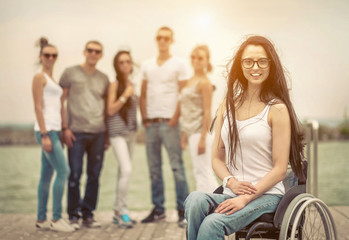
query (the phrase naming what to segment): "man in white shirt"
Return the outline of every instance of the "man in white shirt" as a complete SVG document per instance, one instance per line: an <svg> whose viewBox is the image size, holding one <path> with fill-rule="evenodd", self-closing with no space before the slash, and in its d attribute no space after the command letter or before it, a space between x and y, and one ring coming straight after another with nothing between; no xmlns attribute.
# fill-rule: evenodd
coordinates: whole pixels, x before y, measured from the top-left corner
<svg viewBox="0 0 349 240"><path fill-rule="evenodd" d="M185 81L189 78L184 60L170 54L170 47L173 42L173 31L167 27L161 27L157 32L156 40L159 52L158 56L147 60L142 66L142 72L143 78L141 90L140 105L143 123L146 129L146 148L148 164L151 180L153 211L141 222L144 223L158 221L165 218L164 198L164 187L162 175L162 168L161 145L163 144L167 150L176 185L177 207L179 220L177 224L181 227L186 227L186 222L184 218L184 209L183 204L188 194L188 189L180 144L180 130L178 125L180 112L179 111L179 90L185 83Z"/></svg>

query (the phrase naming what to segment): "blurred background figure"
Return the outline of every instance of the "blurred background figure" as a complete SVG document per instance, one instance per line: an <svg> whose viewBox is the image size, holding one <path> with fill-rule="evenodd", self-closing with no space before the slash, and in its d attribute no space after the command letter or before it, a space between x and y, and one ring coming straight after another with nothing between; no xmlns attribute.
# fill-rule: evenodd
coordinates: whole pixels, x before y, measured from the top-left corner
<svg viewBox="0 0 349 240"><path fill-rule="evenodd" d="M116 74L116 80L110 83L108 91L107 111L108 113L108 132L111 145L118 162L114 209L114 214L113 221L121 227L129 228L132 227L134 222L129 218L128 201L129 182L132 169L131 160L136 139L137 123L136 113L137 109L137 98L135 94L134 86L130 79L131 74L133 70L133 62L129 51L120 51L115 55L113 64Z"/></svg>
<svg viewBox="0 0 349 240"><path fill-rule="evenodd" d="M211 121L211 111L212 95L214 88L207 77L207 73L213 70L210 61L210 53L208 47L205 45L199 45L192 50L191 57L191 63L194 71L194 75L189 80L181 92L181 123L182 131L181 146L183 150L189 142L189 149L192 161L194 175L196 182L196 190L204 192L213 192L218 186L217 180L213 172L212 167L211 155L212 141L211 135L208 132Z"/></svg>
<svg viewBox="0 0 349 240"><path fill-rule="evenodd" d="M36 119L34 128L37 141L41 146L41 174L38 189L38 209L36 227L39 229L51 229L55 231L68 232L75 231L72 227L62 219L62 197L64 192L66 181L70 171L67 163L64 154L60 140L61 122L61 103L60 99L63 91L56 81L52 77L54 65L58 56L56 47L48 43L48 40L44 38L39 38L40 50L39 59L42 66L41 72L36 74L33 79L32 88ZM48 221L46 216L51 177L56 170L56 177L53 185L52 194L52 209L53 213L52 220Z"/></svg>
<svg viewBox="0 0 349 240"><path fill-rule="evenodd" d="M93 40L87 42L83 53L85 57L84 63L67 68L63 73L60 79L60 84L63 88L62 103L62 127L64 134L64 140L68 147L68 158L71 171L68 187L68 211L70 223L75 229L80 229L79 218L83 217L83 225L90 228L99 227L102 225L94 219L93 211L96 209L98 197L99 183L99 178L102 167L104 156L104 151L108 146L109 140L106 131L106 108L107 94L109 82L107 75L97 69L96 65L103 55L103 47L100 42ZM83 159L86 152L87 156L87 181L83 198L81 198L80 191L80 182L83 166ZM67 112L65 112L64 105L65 100L67 100Z"/></svg>
<svg viewBox="0 0 349 240"><path fill-rule="evenodd" d="M176 191L178 216L178 224L181 228L186 226L186 222L184 218L184 202L188 194L188 186L182 157L182 153L180 145L179 113L179 90L185 83L188 78L188 75L184 60L171 54L170 47L174 41L173 36L173 30L168 27L161 27L157 32L156 41L158 49L158 56L150 59L143 63L142 68L142 73L143 77L141 90L140 107L143 124L146 130L146 151L151 180L152 200L154 207L150 214L141 223L147 223L157 221L165 218L165 209L164 204L165 200L164 193L164 185L162 173L162 163L161 148L163 144L168 153L176 187Z"/></svg>

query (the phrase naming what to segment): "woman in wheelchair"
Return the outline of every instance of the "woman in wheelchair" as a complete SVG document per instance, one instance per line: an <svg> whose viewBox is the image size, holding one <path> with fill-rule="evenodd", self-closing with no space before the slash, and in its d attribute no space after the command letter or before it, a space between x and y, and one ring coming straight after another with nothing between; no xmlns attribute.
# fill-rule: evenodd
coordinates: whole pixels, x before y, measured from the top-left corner
<svg viewBox="0 0 349 240"><path fill-rule="evenodd" d="M303 155L303 133L291 102L284 71L278 56L272 43L266 38L259 36L251 36L242 43L229 65L228 86L226 97L219 107L215 121L215 137L212 151L212 166L216 174L223 182L223 194L192 192L185 201L185 216L188 222L187 234L189 239L224 239L224 235L229 235L248 225L264 213L273 213L285 191L282 181L285 177L289 159L292 168L299 180L304 181L304 177L301 163Z"/></svg>

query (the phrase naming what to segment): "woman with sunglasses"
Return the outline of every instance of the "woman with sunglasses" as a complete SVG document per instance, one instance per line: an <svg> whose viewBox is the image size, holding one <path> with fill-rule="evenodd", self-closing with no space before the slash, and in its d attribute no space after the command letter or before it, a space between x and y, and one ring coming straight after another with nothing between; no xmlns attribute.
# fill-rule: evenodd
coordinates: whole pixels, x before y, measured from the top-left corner
<svg viewBox="0 0 349 240"><path fill-rule="evenodd" d="M130 52L126 51L120 51L115 55L113 64L116 72L116 80L109 85L107 106L108 116L108 133L110 138L110 142L118 162L118 166L115 197L113 222L124 228L132 228L135 222L129 218L128 201L128 191L129 181L132 169L131 162L136 138L137 124L136 112L137 106L137 99L134 92L134 88L133 84L130 80L130 76L133 70L133 64Z"/></svg>
<svg viewBox="0 0 349 240"><path fill-rule="evenodd" d="M47 39L40 37L40 52L39 57L42 68L40 73L36 74L33 79L32 88L36 118L36 122L34 128L36 138L42 149L41 154L41 174L38 189L38 212L36 226L39 229L51 229L55 231L66 232L72 232L75 230L62 219L62 198L67 179L69 175L70 170L65 157L60 140L61 122L61 103L60 99L62 94L62 89L53 78L53 68L58 55L56 47L48 43ZM46 215L48 198L50 187L50 182L54 171L56 171L56 177L53 186L52 193L53 215L52 220L48 220Z"/></svg>
<svg viewBox="0 0 349 240"><path fill-rule="evenodd" d="M211 136L208 132L211 119L211 107L213 88L206 74L212 70L210 62L210 53L208 47L205 45L199 45L192 50L191 57L191 62L194 72L194 76L191 77L181 92L181 121L182 131L181 146L183 150L189 142L189 148L192 161L194 175L196 183L196 190L203 192L213 192L218 186L217 181L212 169L211 154L212 143Z"/></svg>
<svg viewBox="0 0 349 240"><path fill-rule="evenodd" d="M223 194L193 192L186 200L185 207L186 218L188 222L188 239L224 239L225 234L229 235L246 226L263 214L274 212L285 190L282 181L285 177L289 159L293 170L299 180L304 181L305 178L302 171L303 137L298 120L291 102L283 68L273 45L269 40L260 36L251 36L240 46L234 58L229 72L227 93L217 113L215 127L215 137L213 145L212 163L214 171L223 182Z"/></svg>

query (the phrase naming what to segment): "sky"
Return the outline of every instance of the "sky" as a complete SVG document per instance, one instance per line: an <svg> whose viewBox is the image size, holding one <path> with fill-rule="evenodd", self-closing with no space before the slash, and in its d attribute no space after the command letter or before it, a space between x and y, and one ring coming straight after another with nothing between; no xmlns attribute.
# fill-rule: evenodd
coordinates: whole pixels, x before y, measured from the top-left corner
<svg viewBox="0 0 349 240"><path fill-rule="evenodd" d="M111 63L116 52L121 49L130 49L135 62L139 65L147 59L157 54L155 35L158 28L166 24L173 29L175 41L171 49L171 54L182 57L188 61L192 49L198 44L207 44L211 51L211 62L215 70L208 76L217 89L214 94L212 110L215 111L226 91L226 65L247 35L261 35L267 37L274 43L282 62L290 77L289 83L292 99L296 112L301 120L310 119L343 119L345 111L349 110L349 30L349 2L345 0L228 0L144 0L140 1L134 0L49 0L0 0L0 45L2 49L0 57L0 124L33 124L35 119L31 88L33 75L41 70L38 64L39 49L34 44L40 36L45 36L57 47L59 54L54 70L54 78L58 81L64 69L73 65L80 64L84 61L83 50L86 42L95 38L104 44L104 55L96 67L108 75L112 82L116 77Z"/></svg>

